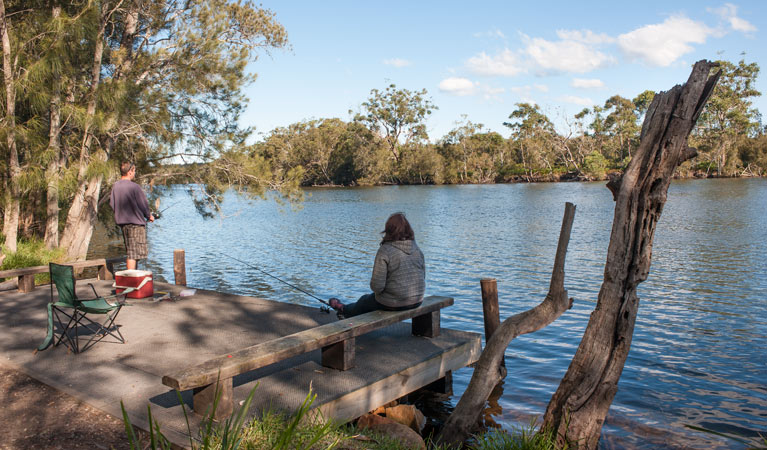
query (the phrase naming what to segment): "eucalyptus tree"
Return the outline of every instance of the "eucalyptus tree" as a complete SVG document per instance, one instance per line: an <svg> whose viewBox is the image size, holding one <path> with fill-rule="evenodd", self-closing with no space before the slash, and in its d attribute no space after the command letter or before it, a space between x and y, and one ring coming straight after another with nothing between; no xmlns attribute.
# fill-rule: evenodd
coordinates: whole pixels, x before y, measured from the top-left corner
<svg viewBox="0 0 767 450"><path fill-rule="evenodd" d="M301 167L303 172L301 185L326 185L334 183L331 165L331 156L340 145L346 132L346 124L339 119L313 119L292 124L286 127L280 127L273 129L263 142L255 147L261 150L261 155L272 162L274 168L282 171Z"/></svg>
<svg viewBox="0 0 767 450"><path fill-rule="evenodd" d="M747 63L742 59L736 64L721 60L716 62L721 70L720 80L704 109L693 133L696 144L700 146L702 157L715 163L718 175L732 175L740 166L737 149L738 143L747 137L756 135L760 128L758 111L753 107L752 98L762 94L754 87L761 68L755 63Z"/></svg>
<svg viewBox="0 0 767 450"><path fill-rule="evenodd" d="M406 89L398 89L395 84L391 84L382 91L373 88L370 92L370 97L362 103L362 111L355 115L355 120L364 123L373 131L379 133L386 142L392 158L399 163L403 155L410 145L426 141L428 137L425 122L430 114L439 108L427 97L427 90L413 91Z"/></svg>
<svg viewBox="0 0 767 450"><path fill-rule="evenodd" d="M604 109L595 104L592 108L585 108L574 116L577 122L585 124L583 136L588 137L586 140L585 138L583 154L589 154L596 152L602 154L605 140L606 140L606 128L604 114Z"/></svg>
<svg viewBox="0 0 767 450"><path fill-rule="evenodd" d="M654 98L655 92L651 90L646 90L636 96L632 101L634 105L635 110L634 111L637 117L638 122L643 121L646 113Z"/></svg>
<svg viewBox="0 0 767 450"><path fill-rule="evenodd" d="M440 141L438 149L443 158L446 169L446 180L450 182L469 183L469 161L475 149L470 142L470 137L481 131L484 125L471 122L465 114L461 122L457 123L455 128L449 131Z"/></svg>
<svg viewBox="0 0 767 450"><path fill-rule="evenodd" d="M513 122L504 122L504 126L511 128L513 144L518 150L521 163L531 177L534 171L544 168L552 169L554 157L552 151L552 137L556 132L553 124L550 120L540 109L538 105L526 103L516 103L517 108L508 116Z"/></svg>
<svg viewBox="0 0 767 450"><path fill-rule="evenodd" d="M604 125L607 133L613 142L609 145L608 156L616 162L622 161L626 158L630 158L632 153L632 148L638 146L639 133L640 129L636 112L637 107L634 102L618 95L614 95L607 99L604 105L604 112L607 113L604 121Z"/></svg>

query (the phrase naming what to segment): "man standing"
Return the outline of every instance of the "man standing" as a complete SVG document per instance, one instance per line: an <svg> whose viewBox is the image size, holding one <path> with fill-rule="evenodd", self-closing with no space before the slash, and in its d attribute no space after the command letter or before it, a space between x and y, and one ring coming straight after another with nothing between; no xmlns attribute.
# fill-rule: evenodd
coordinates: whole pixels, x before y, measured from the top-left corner
<svg viewBox="0 0 767 450"><path fill-rule="evenodd" d="M115 221L122 229L127 255L126 269L136 269L137 260L147 258L146 221L153 222L154 218L149 209L148 201L144 192L139 185L133 182L136 170L133 163L125 161L120 165L121 177L113 186L110 197L110 203L114 212Z"/></svg>

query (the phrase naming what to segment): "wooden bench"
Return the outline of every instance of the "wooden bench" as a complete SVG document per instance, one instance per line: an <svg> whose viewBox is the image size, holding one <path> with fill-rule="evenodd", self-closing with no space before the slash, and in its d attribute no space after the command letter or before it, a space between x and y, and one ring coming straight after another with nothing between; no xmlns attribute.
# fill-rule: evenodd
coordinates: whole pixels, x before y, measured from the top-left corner
<svg viewBox="0 0 767 450"><path fill-rule="evenodd" d="M0 271L0 280L7 278L18 277L17 287L20 292L25 293L30 292L35 288L34 279L36 274L49 272L49 265L37 266L16 269L12 269ZM126 262L126 256L118 257L63 263L62 264L70 265L77 269L82 269L88 267L99 267L98 274L98 279L103 280L110 280L114 279L114 264Z"/></svg>
<svg viewBox="0 0 767 450"><path fill-rule="evenodd" d="M417 336L436 337L440 332L440 309L454 304L453 298L437 296L425 297L419 308L401 311L375 311L302 331L249 347L212 359L174 374L163 376L162 384L180 391L193 389L193 410L203 416L212 406L217 394L221 396L215 414L217 420L231 415L233 408L232 389L234 376L264 367L320 348L322 366L346 371L354 366L356 337L401 321L412 318L412 333Z"/></svg>

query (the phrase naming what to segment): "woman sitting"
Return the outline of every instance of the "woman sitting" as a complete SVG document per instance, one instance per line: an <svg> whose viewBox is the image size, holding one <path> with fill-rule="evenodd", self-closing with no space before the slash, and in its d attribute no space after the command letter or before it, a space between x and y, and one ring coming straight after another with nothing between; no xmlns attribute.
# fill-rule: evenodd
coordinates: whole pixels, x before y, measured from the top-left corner
<svg viewBox="0 0 767 450"><path fill-rule="evenodd" d="M421 304L425 290L425 269L424 256L416 244L413 230L403 213L393 213L386 222L383 237L375 258L370 287L373 292L362 296L354 303L344 305L338 298L330 298L329 305L344 317L351 317L375 310L403 310L416 308Z"/></svg>

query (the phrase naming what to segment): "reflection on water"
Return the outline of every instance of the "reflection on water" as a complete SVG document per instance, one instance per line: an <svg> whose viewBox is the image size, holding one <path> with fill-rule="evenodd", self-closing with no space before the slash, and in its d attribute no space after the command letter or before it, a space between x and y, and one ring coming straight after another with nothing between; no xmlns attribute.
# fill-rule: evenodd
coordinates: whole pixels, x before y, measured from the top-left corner
<svg viewBox="0 0 767 450"><path fill-rule="evenodd" d="M188 285L317 306L317 301L227 257L238 258L321 297L355 298L367 291L372 262L386 217L396 211L406 212L427 260L427 293L454 296L456 305L443 311L443 326L483 333L480 278L497 278L502 319L536 305L546 294L565 202L575 202L577 209L567 260L566 286L576 305L549 327L511 342L505 357L509 375L488 419L504 427L527 425L532 417L540 417L567 368L581 338L601 285L614 205L611 195L601 182L475 186L426 186L341 189L312 189L300 211L265 201L251 203L230 194L225 203L226 220L202 220L182 189L172 190L163 203L172 205L149 230L150 253L147 265L159 279L173 280L172 255L175 248L185 248ZM602 448L746 448L744 443L688 428L692 426L753 438L767 432L767 298L767 244L763 235L767 216L767 180L700 180L674 181L655 238L651 273L639 289L640 305L632 348L604 429ZM94 242L92 256L122 253L120 240ZM454 392L460 396L471 377L471 368L454 373Z"/></svg>

